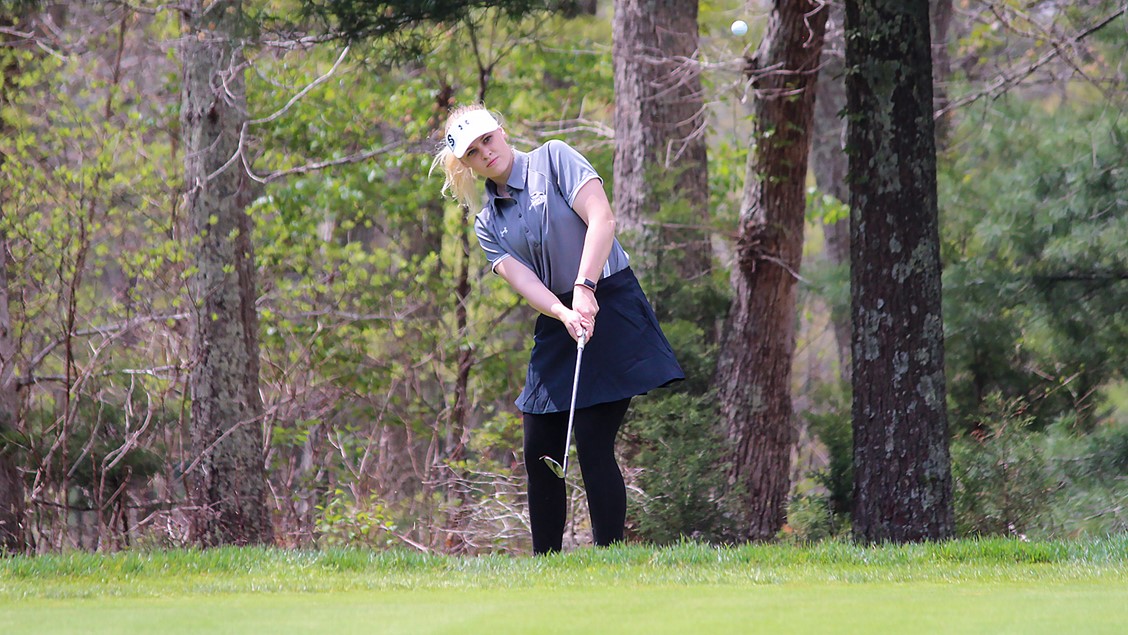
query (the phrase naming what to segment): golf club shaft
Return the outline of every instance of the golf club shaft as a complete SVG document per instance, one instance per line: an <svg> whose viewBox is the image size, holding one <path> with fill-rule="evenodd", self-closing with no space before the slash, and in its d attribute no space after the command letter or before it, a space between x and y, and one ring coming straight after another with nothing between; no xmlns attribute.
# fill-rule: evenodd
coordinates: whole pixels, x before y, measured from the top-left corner
<svg viewBox="0 0 1128 635"><path fill-rule="evenodd" d="M568 422L564 452L563 470L566 474L574 420L579 377L586 334L581 333L577 343L577 354L571 398Z"/></svg>

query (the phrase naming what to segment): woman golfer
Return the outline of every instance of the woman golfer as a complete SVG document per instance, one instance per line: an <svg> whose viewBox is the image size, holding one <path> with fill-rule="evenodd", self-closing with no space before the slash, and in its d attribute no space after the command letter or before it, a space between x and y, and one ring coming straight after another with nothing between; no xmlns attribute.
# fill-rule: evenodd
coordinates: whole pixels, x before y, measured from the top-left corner
<svg viewBox="0 0 1128 635"><path fill-rule="evenodd" d="M527 153L510 148L504 128L484 107L475 105L454 110L446 123L443 145L433 163L443 167L446 179L442 190L474 209L482 203L475 177L485 178L486 204L475 220L475 231L491 267L539 313L525 386L515 403L523 413L525 463L534 554L560 551L566 517L566 484L541 457L563 463L577 357L577 341L586 339L577 385L574 434L596 545L605 546L623 539L626 508L625 485L613 451L615 439L632 397L685 377L629 264L629 258L614 236L615 220L600 177L586 158L562 141L553 140Z"/></svg>

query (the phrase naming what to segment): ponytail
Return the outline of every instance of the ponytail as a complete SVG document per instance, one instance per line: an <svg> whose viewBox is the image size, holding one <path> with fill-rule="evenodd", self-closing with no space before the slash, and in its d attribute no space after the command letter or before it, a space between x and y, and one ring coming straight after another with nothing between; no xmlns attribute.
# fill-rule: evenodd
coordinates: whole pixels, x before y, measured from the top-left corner
<svg viewBox="0 0 1128 635"><path fill-rule="evenodd" d="M428 175L433 173L438 166L442 168L445 178L441 191L442 196L449 195L472 210L479 204L481 199L477 186L477 177L472 170L464 165L444 143L435 156Z"/></svg>

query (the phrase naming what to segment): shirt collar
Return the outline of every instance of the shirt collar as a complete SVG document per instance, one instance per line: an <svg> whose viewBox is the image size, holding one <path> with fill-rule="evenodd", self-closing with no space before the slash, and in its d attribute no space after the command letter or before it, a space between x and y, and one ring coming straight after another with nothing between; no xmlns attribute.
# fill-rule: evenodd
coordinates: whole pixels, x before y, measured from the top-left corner
<svg viewBox="0 0 1128 635"><path fill-rule="evenodd" d="M514 149L513 168L506 183L510 191L522 191L526 189L527 183L527 177L529 162L529 154ZM492 180L487 180L486 189L491 200L497 197L497 191L496 186Z"/></svg>
<svg viewBox="0 0 1128 635"><path fill-rule="evenodd" d="M513 169L507 182L508 188L522 191L526 188L529 157L527 153L514 150L514 160Z"/></svg>

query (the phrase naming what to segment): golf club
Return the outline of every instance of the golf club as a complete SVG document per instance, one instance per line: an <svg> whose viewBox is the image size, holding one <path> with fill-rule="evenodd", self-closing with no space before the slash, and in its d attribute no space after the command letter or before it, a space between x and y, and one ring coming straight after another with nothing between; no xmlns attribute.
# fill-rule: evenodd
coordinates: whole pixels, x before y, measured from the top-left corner
<svg viewBox="0 0 1128 635"><path fill-rule="evenodd" d="M568 458L571 441L579 377L582 355L584 348L586 336L586 332L581 331L577 341L577 352L575 369L565 444L563 466L548 455L541 457L547 466L561 479L565 478L568 464Z"/></svg>

